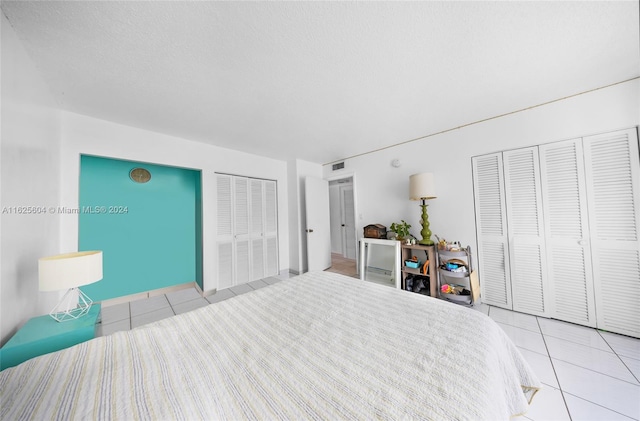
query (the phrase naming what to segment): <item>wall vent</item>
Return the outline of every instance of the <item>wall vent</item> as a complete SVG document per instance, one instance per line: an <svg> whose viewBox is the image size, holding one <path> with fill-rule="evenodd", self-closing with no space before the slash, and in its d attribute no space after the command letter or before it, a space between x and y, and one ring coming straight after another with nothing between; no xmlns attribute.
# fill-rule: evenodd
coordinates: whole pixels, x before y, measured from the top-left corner
<svg viewBox="0 0 640 421"><path fill-rule="evenodd" d="M332 169L334 171L339 170L344 168L344 162L340 162L340 163L333 164Z"/></svg>

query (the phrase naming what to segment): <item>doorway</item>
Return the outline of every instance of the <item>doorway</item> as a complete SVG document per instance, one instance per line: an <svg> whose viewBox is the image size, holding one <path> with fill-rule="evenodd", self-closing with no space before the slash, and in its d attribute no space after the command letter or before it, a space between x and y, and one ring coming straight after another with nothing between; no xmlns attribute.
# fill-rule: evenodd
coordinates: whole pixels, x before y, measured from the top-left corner
<svg viewBox="0 0 640 421"><path fill-rule="evenodd" d="M349 276L357 276L357 240L355 222L355 201L353 177L348 177L342 179L330 180L329 185L330 223L331 245L331 257L332 263L330 271L340 273Z"/></svg>

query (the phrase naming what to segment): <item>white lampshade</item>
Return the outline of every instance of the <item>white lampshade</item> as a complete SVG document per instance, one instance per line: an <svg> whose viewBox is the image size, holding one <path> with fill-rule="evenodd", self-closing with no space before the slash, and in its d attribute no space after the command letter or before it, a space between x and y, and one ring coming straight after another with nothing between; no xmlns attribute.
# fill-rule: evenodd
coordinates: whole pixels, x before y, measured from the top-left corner
<svg viewBox="0 0 640 421"><path fill-rule="evenodd" d="M410 176L410 200L432 199L436 198L436 194L433 173L420 173L418 174L414 174Z"/></svg>
<svg viewBox="0 0 640 421"><path fill-rule="evenodd" d="M98 281L103 278L102 255L102 251L82 251L41 258L38 260L39 276L39 289L42 291L55 291L68 289L90 284Z"/></svg>

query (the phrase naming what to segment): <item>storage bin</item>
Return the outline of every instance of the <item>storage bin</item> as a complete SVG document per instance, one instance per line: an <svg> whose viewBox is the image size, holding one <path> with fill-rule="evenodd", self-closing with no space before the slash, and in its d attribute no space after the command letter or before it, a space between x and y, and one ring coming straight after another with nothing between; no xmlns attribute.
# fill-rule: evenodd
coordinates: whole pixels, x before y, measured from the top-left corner
<svg viewBox="0 0 640 421"><path fill-rule="evenodd" d="M470 304L472 299L472 295L459 295L455 294L441 293L441 296L446 299L454 302L461 303Z"/></svg>
<svg viewBox="0 0 640 421"><path fill-rule="evenodd" d="M421 266L421 262L419 261L405 260L405 265L406 267L416 269Z"/></svg>

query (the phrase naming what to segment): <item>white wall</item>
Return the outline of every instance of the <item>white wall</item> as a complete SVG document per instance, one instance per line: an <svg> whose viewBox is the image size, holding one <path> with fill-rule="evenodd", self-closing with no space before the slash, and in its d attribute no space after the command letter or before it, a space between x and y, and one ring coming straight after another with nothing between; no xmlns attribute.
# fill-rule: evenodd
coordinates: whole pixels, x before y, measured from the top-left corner
<svg viewBox="0 0 640 421"><path fill-rule="evenodd" d="M0 244L0 343L4 344L17 329L32 316L48 313L58 300L58 293L39 293L37 262L38 258L57 253L59 241L59 216L50 213L38 214L12 214L11 207L30 206L56 206L58 202L60 165L59 158L60 132L59 114L49 91L4 15L0 13L1 17L1 85L0 174L0 207L4 211L1 216L2 233Z"/></svg>
<svg viewBox="0 0 640 421"><path fill-rule="evenodd" d="M78 207L78 197L80 166L80 155L85 154L202 170L203 236L203 276L204 290L209 291L217 288L216 239L217 204L215 172L276 180L278 192L279 261L280 270L289 268L289 221L287 202L288 186L286 162L204 144L68 112L62 112L62 127L63 137L61 155L62 160L61 181L61 205L74 208ZM78 218L76 214L63 215L61 222L60 251L77 251L78 229Z"/></svg>
<svg viewBox="0 0 640 421"><path fill-rule="evenodd" d="M636 126L640 124L640 79L631 81L466 127L410 143L346 160L344 170L331 171L331 165L323 166L324 178L337 177L341 172L357 174L356 198L361 216L357 222L359 229L369 224L380 223L388 227L393 223L404 219L412 225L411 233L420 239L420 211L419 202L409 200L409 175L421 172L434 172L438 198L428 201L428 212L432 232L451 241L459 241L464 245L471 245L475 253L476 246L471 157L492 152L529 146ZM402 163L399 168L392 167L391 162L395 157Z"/></svg>

